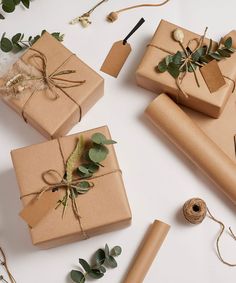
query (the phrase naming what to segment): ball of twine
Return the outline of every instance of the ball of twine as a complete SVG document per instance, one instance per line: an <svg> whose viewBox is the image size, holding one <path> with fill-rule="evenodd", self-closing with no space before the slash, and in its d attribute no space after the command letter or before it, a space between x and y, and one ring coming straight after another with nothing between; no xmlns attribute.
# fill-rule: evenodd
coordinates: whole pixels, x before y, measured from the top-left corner
<svg viewBox="0 0 236 283"><path fill-rule="evenodd" d="M185 202L185 203L183 207L183 213L186 220L193 224L200 224L205 219L207 212L207 206L205 202L205 201L199 198L193 198Z"/></svg>

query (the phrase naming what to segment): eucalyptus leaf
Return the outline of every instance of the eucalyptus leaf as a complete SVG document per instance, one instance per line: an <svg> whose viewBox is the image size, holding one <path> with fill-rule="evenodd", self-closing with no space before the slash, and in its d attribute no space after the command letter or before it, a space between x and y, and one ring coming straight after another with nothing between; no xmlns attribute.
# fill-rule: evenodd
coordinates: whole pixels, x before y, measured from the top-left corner
<svg viewBox="0 0 236 283"><path fill-rule="evenodd" d="M157 72L158 71L161 73L165 72L167 69L167 65L165 60L163 60L158 64L157 68Z"/></svg>
<svg viewBox="0 0 236 283"><path fill-rule="evenodd" d="M117 266L117 263L114 257L112 256L110 256L106 258L106 263L109 267L114 268L118 267Z"/></svg>
<svg viewBox="0 0 236 283"><path fill-rule="evenodd" d="M91 269L91 272L90 270L89 275L91 278L98 279L102 278L104 275L99 269Z"/></svg>
<svg viewBox="0 0 236 283"><path fill-rule="evenodd" d="M11 40L12 42L13 43L17 43L21 38L21 33L17 33L17 34L13 36Z"/></svg>
<svg viewBox="0 0 236 283"><path fill-rule="evenodd" d="M79 261L79 262L83 268L84 268L85 272L89 273L91 271L91 267L90 266L86 260L80 258Z"/></svg>
<svg viewBox="0 0 236 283"><path fill-rule="evenodd" d="M231 57L231 54L224 49L218 49L217 51L222 57L226 57L227 58Z"/></svg>
<svg viewBox="0 0 236 283"><path fill-rule="evenodd" d="M122 248L120 246L117 246L113 247L110 253L112 256L119 256L122 252Z"/></svg>
<svg viewBox="0 0 236 283"><path fill-rule="evenodd" d="M97 268L98 267L99 267L104 264L105 258L105 251L102 249L98 249L95 254L94 256Z"/></svg>
<svg viewBox="0 0 236 283"><path fill-rule="evenodd" d="M100 145L104 143L105 140L106 142L106 138L103 134L99 133L96 133L92 135L91 140L95 143Z"/></svg>
<svg viewBox="0 0 236 283"><path fill-rule="evenodd" d="M229 49L232 47L233 42L232 41L232 37L228 37L224 43L224 46Z"/></svg>
<svg viewBox="0 0 236 283"><path fill-rule="evenodd" d="M4 37L1 39L0 46L1 46L1 50L5 52L9 52L12 51L13 47L12 43L8 38Z"/></svg>
<svg viewBox="0 0 236 283"><path fill-rule="evenodd" d="M178 65L174 64L176 63L171 62L168 66L168 71L171 76L176 79L179 75L180 73L180 71Z"/></svg>
<svg viewBox="0 0 236 283"><path fill-rule="evenodd" d="M30 4L30 0L21 0L22 4L27 8L29 8Z"/></svg>
<svg viewBox="0 0 236 283"><path fill-rule="evenodd" d="M72 270L70 274L71 279L75 282L78 283L84 283L85 281L85 277L83 273L79 271L75 270Z"/></svg>
<svg viewBox="0 0 236 283"><path fill-rule="evenodd" d="M105 146L101 145L98 145L94 147L89 150L89 156L90 160L96 163L99 163L105 160L107 156L107 155L109 152L107 148Z"/></svg>
<svg viewBox="0 0 236 283"><path fill-rule="evenodd" d="M182 54L179 50L173 57L173 59L172 57L173 63L174 63L178 65L181 64L182 58Z"/></svg>

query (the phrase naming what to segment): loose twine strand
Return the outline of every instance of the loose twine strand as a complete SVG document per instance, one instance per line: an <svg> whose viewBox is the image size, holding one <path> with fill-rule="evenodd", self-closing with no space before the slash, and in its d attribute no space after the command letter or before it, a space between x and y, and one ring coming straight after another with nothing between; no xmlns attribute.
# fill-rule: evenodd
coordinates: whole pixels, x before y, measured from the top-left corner
<svg viewBox="0 0 236 283"><path fill-rule="evenodd" d="M206 204L204 200L198 198L194 198L189 200L184 204L183 209L184 218L192 224L200 224L205 218L207 216L212 220L217 223L221 226L221 228L216 240L216 247L217 255L221 262L226 265L231 267L235 267L236 263L231 263L225 260L222 255L220 248L220 241L223 234L225 230L225 226L223 222L215 218L210 211ZM229 228L229 232L233 239L236 240L236 236L233 232L233 231L230 226Z"/></svg>
<svg viewBox="0 0 236 283"><path fill-rule="evenodd" d="M11 283L16 283L16 281L12 274L11 273L9 268L7 262L6 256L2 248L0 246L0 252L2 259L0 257L0 263L4 268L6 272ZM6 283L8 283L8 280L7 282L1 274L0 276L0 280L1 280Z"/></svg>

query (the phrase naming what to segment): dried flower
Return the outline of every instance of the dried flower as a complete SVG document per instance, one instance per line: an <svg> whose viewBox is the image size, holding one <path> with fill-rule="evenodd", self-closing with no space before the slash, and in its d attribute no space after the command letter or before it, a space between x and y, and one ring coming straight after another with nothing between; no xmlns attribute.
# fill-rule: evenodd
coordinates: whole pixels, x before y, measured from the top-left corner
<svg viewBox="0 0 236 283"><path fill-rule="evenodd" d="M107 20L110 22L113 22L117 20L118 18L118 13L116 12L112 12L107 16Z"/></svg>
<svg viewBox="0 0 236 283"><path fill-rule="evenodd" d="M178 42L183 43L184 39L184 32L180 29L177 28L173 33L173 38Z"/></svg>

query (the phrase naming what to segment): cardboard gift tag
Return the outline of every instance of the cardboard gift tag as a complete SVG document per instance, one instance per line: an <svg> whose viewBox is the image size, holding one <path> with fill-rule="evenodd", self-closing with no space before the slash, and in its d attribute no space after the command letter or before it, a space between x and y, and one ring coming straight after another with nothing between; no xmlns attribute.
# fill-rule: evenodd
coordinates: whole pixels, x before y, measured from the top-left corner
<svg viewBox="0 0 236 283"><path fill-rule="evenodd" d="M123 44L123 40L117 42L115 42L112 47L103 64L100 70L116 78L119 74L131 51L132 50L130 45L129 43Z"/></svg>
<svg viewBox="0 0 236 283"><path fill-rule="evenodd" d="M124 40L118 41L114 43L103 64L100 70L116 78L117 78L130 53L132 49L130 45L127 41L132 35L145 21L142 17L141 19L126 37Z"/></svg>
<svg viewBox="0 0 236 283"><path fill-rule="evenodd" d="M213 93L220 89L221 87L225 85L225 83L226 83L218 64L216 60L214 60L212 61L206 65L200 68L200 71L207 85L210 92Z"/></svg>
<svg viewBox="0 0 236 283"><path fill-rule="evenodd" d="M21 219L22 217L31 228L32 228L36 227L39 222L52 211L56 207L57 203L60 198L61 192L59 191L54 192L50 191L44 193L41 197L37 199L37 198L33 199L20 213Z"/></svg>

